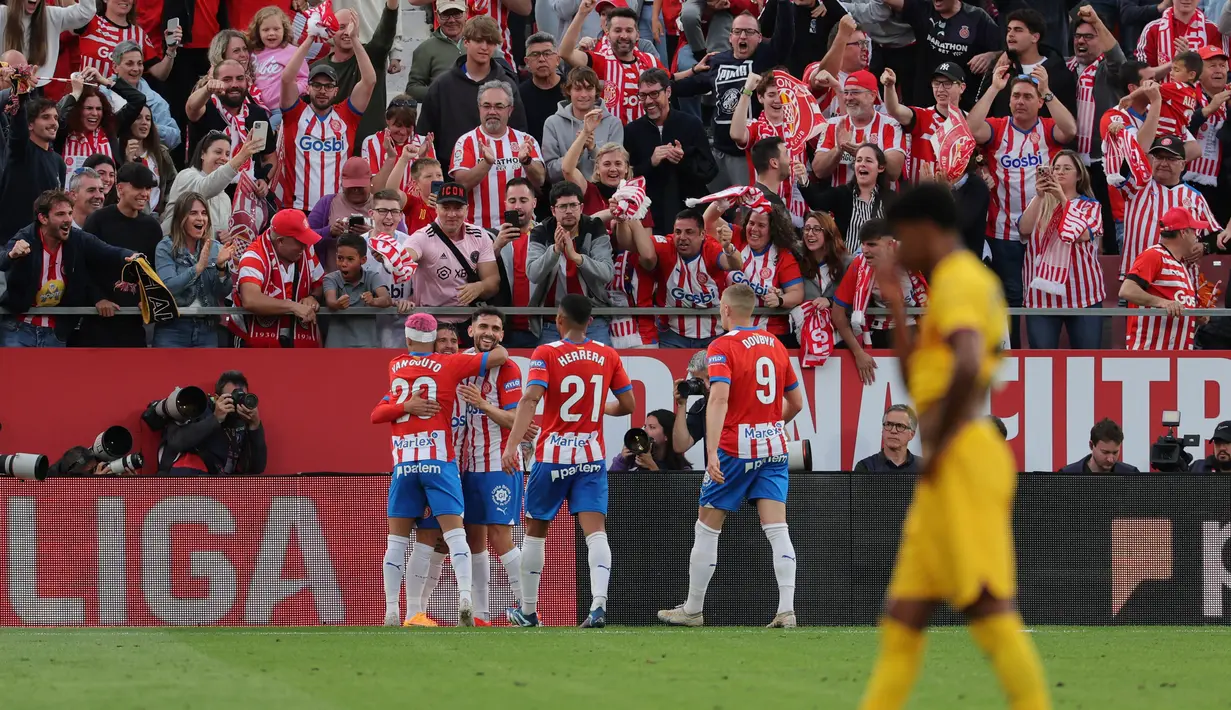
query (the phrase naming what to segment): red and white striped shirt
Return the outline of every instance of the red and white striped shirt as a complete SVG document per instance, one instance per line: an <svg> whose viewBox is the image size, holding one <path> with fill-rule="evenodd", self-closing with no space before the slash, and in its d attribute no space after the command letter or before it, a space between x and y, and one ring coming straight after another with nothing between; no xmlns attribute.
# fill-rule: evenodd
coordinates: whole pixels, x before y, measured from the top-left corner
<svg viewBox="0 0 1231 710"><path fill-rule="evenodd" d="M318 115L301 97L293 107L283 112L280 147L283 170L283 201L288 207L310 211L323 196L340 192L342 167L347 158L352 155L357 130L362 113L356 110L348 100L330 107L326 114Z"/></svg>
<svg viewBox="0 0 1231 710"><path fill-rule="evenodd" d="M85 167L84 163L91 155L102 154L114 158L112 147L109 137L101 127L89 134L74 132L69 134L66 138L63 151L63 159L67 167L66 174L70 177Z"/></svg>
<svg viewBox="0 0 1231 710"><path fill-rule="evenodd" d="M1220 228L1203 195L1194 188L1182 182L1170 188L1152 179L1145 185L1139 185L1131 178L1119 186L1125 201L1124 236L1120 274L1122 279L1141 253L1160 241L1160 217L1167 211L1176 207L1185 207L1197 220L1209 222L1213 229Z"/></svg>
<svg viewBox="0 0 1231 710"><path fill-rule="evenodd" d="M1186 26L1175 17L1175 8L1166 8L1160 18L1147 24L1143 30L1136 49L1136 58L1152 67L1157 67L1171 62L1175 54L1174 41L1176 37L1186 37L1190 50L1195 51L1208 45L1222 46L1224 52L1228 51L1227 42L1220 34L1215 23L1209 21L1201 11L1197 10Z"/></svg>
<svg viewBox="0 0 1231 710"><path fill-rule="evenodd" d="M502 470L501 456L510 431L501 427L479 408L465 403L460 396L457 401L464 407L464 426L458 447L460 469L464 473L489 472ZM512 362L506 362L496 370L487 370L478 375L464 379L459 385L471 385L479 389L485 400L503 410L515 409L522 395L521 374L519 366ZM467 353L477 353L472 347Z"/></svg>
<svg viewBox="0 0 1231 710"><path fill-rule="evenodd" d="M1035 194L1036 171L1038 167L1050 165L1053 157L1063 148L1054 138L1054 120L1042 117L1027 131L1020 130L1008 117L986 119L993 131L991 139L983 146L993 181L987 227L988 238L997 239L1018 239L1017 223L1026 206Z"/></svg>
<svg viewBox="0 0 1231 710"><path fill-rule="evenodd" d="M911 107L914 114L914 122L908 136L909 156L905 178L912 183L917 183L926 166L935 172L937 159L932 139L938 126L946 120L947 116L942 116L934 105L929 108ZM949 111L958 111L958 115L964 115L959 108L953 107Z"/></svg>
<svg viewBox="0 0 1231 710"><path fill-rule="evenodd" d="M488 135L480 127L461 136L456 142L449 171L450 175L455 177L458 171L476 168L482 153L479 145L484 142L491 148L496 162L491 165L485 178L469 191L469 211L467 221L486 229L497 230L502 222L504 199L508 181L517 177L528 177L526 166L522 165L518 157L521 144L528 138L531 144L530 157L532 161L542 161L542 151L537 141L529 134L509 128L503 136L495 137Z"/></svg>
<svg viewBox="0 0 1231 710"><path fill-rule="evenodd" d="M1178 302L1185 308L1195 308L1197 304L1195 290L1190 273L1183 263L1178 260L1162 244L1155 244L1139 254L1126 276L1135 280L1147 293L1164 299ZM1192 348L1192 338L1195 327L1195 319L1187 316L1176 318L1168 316L1151 317L1129 316L1126 322L1126 350L1188 350ZM1129 308L1139 307L1130 303Z"/></svg>
<svg viewBox="0 0 1231 710"><path fill-rule="evenodd" d="M658 276L658 301L660 306L709 310L714 315L682 316L666 316L665 321L668 329L682 336L690 338L711 338L722 332L717 313L721 291L726 288L727 276L719 264L724 249L715 239L705 236L700 253L690 259L682 258L677 251L673 235L656 236L654 245L658 260L655 270Z"/></svg>
<svg viewBox="0 0 1231 710"><path fill-rule="evenodd" d="M53 252L47 250L40 240L39 246L43 249L43 263L39 288L32 303L32 308L59 306L64 295L65 286L61 256L63 252L62 247ZM42 316L22 315L20 320L37 327L55 328L55 316Z"/></svg>
<svg viewBox="0 0 1231 710"><path fill-rule="evenodd" d="M638 95L638 84L641 73L652 68L663 68L661 61L654 55L634 49L632 62L623 62L611 54L592 51L588 53L589 63L604 84L602 102L625 126L645 114Z"/></svg>
<svg viewBox="0 0 1231 710"><path fill-rule="evenodd" d="M802 284L802 276L797 260L790 251L781 251L771 243L760 253L754 251L750 245L745 245L741 252L744 266L742 270L730 272L729 283L744 283L750 286L757 295L759 306L765 306L765 297L774 287L783 291L795 284ZM768 316L760 315L753 318L752 324L754 328L765 330L774 335L784 335L790 330L786 316Z"/></svg>
<svg viewBox="0 0 1231 710"><path fill-rule="evenodd" d="M535 460L545 463L580 464L605 460L603 441L603 411L608 392L619 395L632 389L632 384L617 352L607 345L586 338L581 344L563 340L539 346L533 351L525 386L543 386L541 430L537 440Z"/></svg>
<svg viewBox="0 0 1231 710"><path fill-rule="evenodd" d="M381 130L365 139L362 143L360 155L367 160L373 175L378 174L387 158L384 143L387 131ZM420 147L420 157L435 157L434 147L431 143L427 143L425 137L412 133L409 143ZM415 186L411 171L412 162L407 165L398 187L402 192L409 195ZM403 146L397 146L400 155Z"/></svg>
<svg viewBox="0 0 1231 710"><path fill-rule="evenodd" d="M1067 68L1074 73L1077 79L1077 109L1076 113L1077 135L1077 151L1085 165L1090 166L1094 132L1097 119L1094 94L1095 77L1104 57L1100 55L1095 61L1083 68L1076 57L1072 57L1067 60Z"/></svg>
<svg viewBox="0 0 1231 710"><path fill-rule="evenodd" d="M785 122L778 124L770 123L763 112L759 117L747 125L748 137L746 143L736 141L736 145L747 152L749 175L755 174L751 156L751 147L762 139L772 137L788 138L789 128ZM801 225L808 208L794 179L785 181L779 189L780 194L785 193L784 200L793 219ZM805 146L801 145L799 151L792 151L790 157L792 163L798 162L807 166ZM782 187L786 187L789 182L789 189L784 191Z"/></svg>
<svg viewBox="0 0 1231 710"><path fill-rule="evenodd" d="M845 126L850 136L850 142L856 146L866 143L877 144L886 154L896 151L908 157L908 149L905 137L900 124L888 115L876 112L868 124L862 127L855 126L847 114L829 119L821 134L817 151L823 153L842 149L837 143L838 127ZM854 159L851 155L843 154L835 168L831 180L834 187L848 183L852 179Z"/></svg>
<svg viewBox="0 0 1231 710"><path fill-rule="evenodd" d="M454 462L454 443L452 421L459 382L478 373L485 373L488 353L458 353L454 354L410 353L393 358L389 366L389 392L378 407L390 405L400 407L411 395L439 402L440 410L431 416L402 414L393 421L391 444L394 475L399 475L400 464L423 461Z"/></svg>
<svg viewBox="0 0 1231 710"><path fill-rule="evenodd" d="M1201 148L1201 156L1188 162L1184 181L1209 186L1216 186L1221 166L1222 153L1221 144L1217 135L1227 118L1227 105L1224 101L1214 113L1209 116L1198 131L1196 138ZM1209 104L1211 98L1202 91L1202 109Z"/></svg>
<svg viewBox="0 0 1231 710"><path fill-rule="evenodd" d="M1029 308L1084 308L1104 301L1106 294L1099 256L1102 232L1101 204L1096 200L1082 195L1069 202L1069 218L1077 220L1089 230L1090 237L1089 241L1075 241L1069 248L1068 274L1063 295L1055 295L1029 286L1035 275L1034 259L1039 258L1043 235L1039 231L1048 227L1041 222L1037 224L1027 247L1024 263L1023 282L1026 286L1025 306Z"/></svg>
<svg viewBox="0 0 1231 710"><path fill-rule="evenodd" d="M615 273L608 290L612 307L627 308L632 307L641 308L653 307L656 282L654 275L641 267L639 257L635 251L622 251L614 257ZM643 347L657 342L657 333L653 316L614 316L608 321L612 346L618 349Z"/></svg>
<svg viewBox="0 0 1231 710"><path fill-rule="evenodd" d="M786 349L778 339L765 331L751 327L738 327L715 340L707 349L707 368L711 383L727 383L733 394L725 417L718 447L726 453L741 459L759 459L786 454L787 440L782 412L785 393L796 388L799 384Z"/></svg>
<svg viewBox="0 0 1231 710"><path fill-rule="evenodd" d="M512 54L512 42L509 21L510 10L499 0L467 0L468 10L467 18L472 18L479 15L488 15L496 22L500 29L501 39L500 51L510 67L516 68L516 63Z"/></svg>
<svg viewBox="0 0 1231 710"><path fill-rule="evenodd" d="M113 61L113 51L120 42L129 41L136 43L143 51L143 60L147 62L158 60L161 55L161 49L155 44L141 27L136 24L124 27L114 24L102 14L98 14L87 23L80 36L79 48L83 68L95 67L104 77L112 77L115 73Z"/></svg>

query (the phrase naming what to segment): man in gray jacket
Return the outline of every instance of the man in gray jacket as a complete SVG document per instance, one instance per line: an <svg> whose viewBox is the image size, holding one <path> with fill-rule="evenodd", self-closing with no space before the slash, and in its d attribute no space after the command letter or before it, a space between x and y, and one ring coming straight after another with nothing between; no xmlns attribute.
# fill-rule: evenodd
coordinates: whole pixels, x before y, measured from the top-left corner
<svg viewBox="0 0 1231 710"><path fill-rule="evenodd" d="M600 219L582 215L583 194L578 186L568 181L554 184L548 197L553 216L530 231L527 258L527 276L532 286L529 306L557 305L566 294L578 293L587 297L596 306L609 306L608 286L615 274L610 236ZM561 337L554 323L531 318L530 327L540 333L539 344L555 342ZM607 319L595 317L587 329L587 337L601 343L611 344Z"/></svg>
<svg viewBox="0 0 1231 710"><path fill-rule="evenodd" d="M547 167L549 183L563 180L562 159L577 138L583 127L585 117L592 109L602 110L602 117L594 135L593 143L584 149L577 168L588 180L594 171L594 153L597 148L609 142L624 143L624 127L618 118L610 113L598 97L600 89L600 78L591 68L583 66L570 70L563 88L568 100L560 103L558 111L545 121L542 148Z"/></svg>
<svg viewBox="0 0 1231 710"><path fill-rule="evenodd" d="M468 12L465 0L436 0L435 11L439 21L439 27L413 51L410 69L405 92L417 101L422 102L426 96L430 85L437 77L453 68L457 61L464 53L461 36Z"/></svg>

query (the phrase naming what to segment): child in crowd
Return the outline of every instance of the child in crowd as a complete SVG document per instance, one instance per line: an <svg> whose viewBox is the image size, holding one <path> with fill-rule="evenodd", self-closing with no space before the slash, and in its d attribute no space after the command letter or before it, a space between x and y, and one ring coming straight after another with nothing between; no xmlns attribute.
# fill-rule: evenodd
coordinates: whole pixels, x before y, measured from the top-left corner
<svg viewBox="0 0 1231 710"><path fill-rule="evenodd" d="M417 158L410 165L410 172L413 182L412 189L405 192L406 198L403 208L403 212L408 233L412 234L436 220L436 212L435 195L432 189L433 183L442 184L444 179L443 170L439 161L433 158ZM405 150L394 169L393 175L396 175L405 168L405 162L410 159ZM389 183L393 183L395 179L391 176Z"/></svg>
<svg viewBox="0 0 1231 710"><path fill-rule="evenodd" d="M345 234L338 238L336 253L337 270L326 275L323 284L326 307L333 311L344 310L353 305L363 305L382 308L391 306L392 302L385 279L382 275L363 268L367 260L368 246L362 235ZM326 348L379 348L381 342L377 325L377 316L349 316L330 319L324 340Z"/></svg>
<svg viewBox="0 0 1231 710"><path fill-rule="evenodd" d="M1158 135L1168 135L1183 136L1188 128L1193 113L1201 102L1201 90L1196 86L1196 82L1202 71L1203 62L1199 54L1193 51L1186 51L1178 54L1173 59L1168 81L1159 86L1162 99L1157 131Z"/></svg>
<svg viewBox="0 0 1231 710"><path fill-rule="evenodd" d="M291 22L287 15L277 6L268 6L259 10L253 17L247 31L247 40L252 53L254 78L259 95L263 97L280 97L280 75L297 48L291 41ZM281 111L277 100L267 101L270 118L271 128L276 129L281 123ZM297 78L297 84L301 93L306 93L308 80L308 62L301 65Z"/></svg>

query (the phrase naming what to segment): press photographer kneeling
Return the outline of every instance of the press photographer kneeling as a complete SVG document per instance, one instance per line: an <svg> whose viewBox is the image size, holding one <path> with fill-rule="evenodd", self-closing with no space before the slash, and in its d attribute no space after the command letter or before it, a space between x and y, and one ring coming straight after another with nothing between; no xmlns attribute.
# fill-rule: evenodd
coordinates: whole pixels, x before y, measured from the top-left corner
<svg viewBox="0 0 1231 710"><path fill-rule="evenodd" d="M706 429L706 414L709 390L708 366L706 360L706 350L701 350L694 354L689 362L687 371L688 377L674 381L676 409L672 440L675 453L682 455L686 453L698 442L703 442ZM688 406L689 397L700 395L700 399Z"/></svg>
<svg viewBox="0 0 1231 710"><path fill-rule="evenodd" d="M226 371L220 376L215 388L215 397L207 400L198 388L180 388L165 400L151 404L142 418L153 428L162 430L162 448L159 461L159 474L177 476L262 474L267 460L266 438L258 407L259 399L248 390L248 381L241 371Z"/></svg>

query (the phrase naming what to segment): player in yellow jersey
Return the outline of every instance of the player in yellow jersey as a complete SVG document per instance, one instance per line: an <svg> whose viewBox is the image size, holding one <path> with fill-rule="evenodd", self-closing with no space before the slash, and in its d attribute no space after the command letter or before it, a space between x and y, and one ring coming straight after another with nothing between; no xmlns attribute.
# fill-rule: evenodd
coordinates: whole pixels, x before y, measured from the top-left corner
<svg viewBox="0 0 1231 710"><path fill-rule="evenodd" d="M997 277L961 244L956 206L947 187L931 183L903 193L888 210L887 219L899 245L896 258L878 260L878 283L896 321L895 345L906 384L918 410L925 462L906 521L881 623L881 650L860 708L864 710L891 710L904 707L923 659L924 632L936 607L943 601L965 614L974 640L988 656L1013 710L1051 708L1039 658L1015 605L1016 586L1011 514L1017 473L1013 455L993 423L979 412L1001 358L1000 345L1007 323L1006 303ZM923 272L929 283L929 307L914 335L906 326L899 270Z"/></svg>

